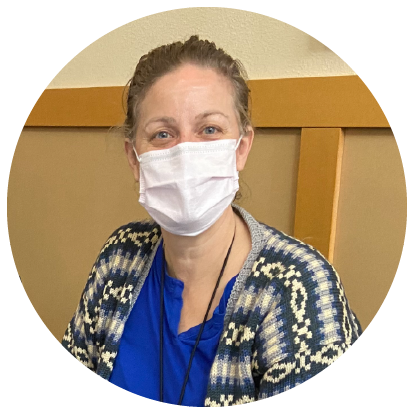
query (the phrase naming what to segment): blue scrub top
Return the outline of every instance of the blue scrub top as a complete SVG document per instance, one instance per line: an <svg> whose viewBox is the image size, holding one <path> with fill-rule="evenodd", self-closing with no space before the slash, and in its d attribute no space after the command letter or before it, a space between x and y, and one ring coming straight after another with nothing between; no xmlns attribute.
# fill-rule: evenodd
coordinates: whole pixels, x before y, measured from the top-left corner
<svg viewBox="0 0 412 413"><path fill-rule="evenodd" d="M126 323L115 362L113 371L109 381L122 388L138 395L159 401L159 357L160 337L159 333L160 309L161 278L163 259L163 242L156 253L151 269ZM170 277L165 269L164 314L163 337L164 342L163 353L163 401L172 404L178 403L191 352L195 343L201 325L197 325L178 335L178 328L183 301L182 296L184 285L182 281ZM214 311L212 318L206 322L203 332L194 357L182 404L188 406L204 406L210 370L216 353L219 340L223 330L223 322L227 303L236 278L234 276L226 286L219 304Z"/></svg>

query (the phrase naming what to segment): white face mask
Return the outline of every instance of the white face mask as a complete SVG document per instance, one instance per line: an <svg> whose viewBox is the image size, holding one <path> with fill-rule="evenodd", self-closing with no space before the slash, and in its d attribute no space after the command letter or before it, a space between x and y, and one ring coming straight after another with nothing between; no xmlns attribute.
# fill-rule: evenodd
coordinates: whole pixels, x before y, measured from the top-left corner
<svg viewBox="0 0 412 413"><path fill-rule="evenodd" d="M139 157L135 151L137 158L140 163L140 195L139 202L159 225L167 231L176 235L195 236L203 232L213 225L222 215L225 209L231 204L238 189L238 172L236 168L236 150L243 136L239 140L229 139L206 142L185 142L168 149L146 152Z"/></svg>

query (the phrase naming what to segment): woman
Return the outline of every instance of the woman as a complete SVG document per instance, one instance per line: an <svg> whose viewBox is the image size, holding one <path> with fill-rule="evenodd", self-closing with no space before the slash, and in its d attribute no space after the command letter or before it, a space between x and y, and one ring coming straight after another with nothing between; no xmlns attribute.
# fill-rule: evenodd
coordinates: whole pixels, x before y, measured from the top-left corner
<svg viewBox="0 0 412 413"><path fill-rule="evenodd" d="M103 247L91 272L78 308L63 338L63 345L85 365L102 377L123 388L140 395L169 403L196 406L222 406L246 403L271 396L296 386L323 370L352 345L362 331L348 304L340 281L332 266L313 248L258 222L244 210L232 203L238 189L238 172L244 168L255 135L248 116L248 90L240 64L212 43L192 36L186 43L179 42L156 48L140 59L130 83L125 124L127 157L135 179L140 185L140 201L154 220L127 224L115 231Z"/></svg>

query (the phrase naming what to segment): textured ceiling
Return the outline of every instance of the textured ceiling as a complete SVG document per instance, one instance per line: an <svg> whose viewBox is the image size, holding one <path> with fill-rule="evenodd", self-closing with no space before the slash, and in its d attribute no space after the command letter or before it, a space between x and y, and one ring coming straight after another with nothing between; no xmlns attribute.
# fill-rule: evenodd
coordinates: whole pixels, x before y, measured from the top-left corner
<svg viewBox="0 0 412 413"><path fill-rule="evenodd" d="M243 63L248 73L250 79L319 76L354 75L353 70L332 51L312 37L294 27L269 17L254 13L234 9L214 8L189 8L175 10L152 15L129 23L116 29L97 40L72 59L50 83L49 88L61 88L123 85L127 83L140 56L155 47L163 44L186 39L194 33L213 41Z"/></svg>

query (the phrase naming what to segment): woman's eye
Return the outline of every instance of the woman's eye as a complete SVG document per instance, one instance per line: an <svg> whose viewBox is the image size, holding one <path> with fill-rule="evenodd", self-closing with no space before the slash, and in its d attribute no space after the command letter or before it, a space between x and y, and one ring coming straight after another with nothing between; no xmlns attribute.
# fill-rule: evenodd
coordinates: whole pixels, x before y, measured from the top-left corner
<svg viewBox="0 0 412 413"><path fill-rule="evenodd" d="M168 138L169 137L170 137L169 133L164 131L160 131L162 132L158 132L155 136L155 138L164 139Z"/></svg>
<svg viewBox="0 0 412 413"><path fill-rule="evenodd" d="M204 130L204 133L207 134L213 134L217 132L217 128L210 126L208 128L207 126Z"/></svg>

